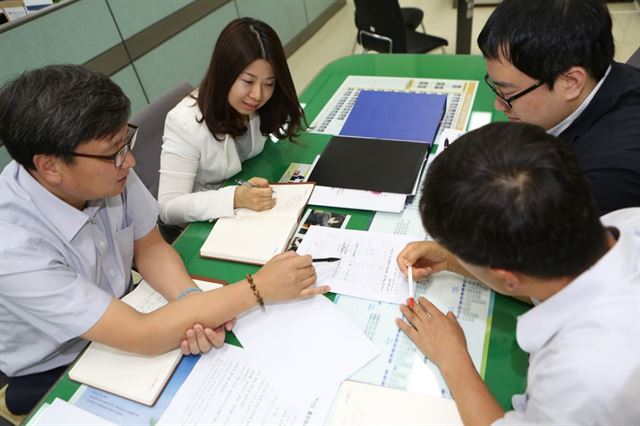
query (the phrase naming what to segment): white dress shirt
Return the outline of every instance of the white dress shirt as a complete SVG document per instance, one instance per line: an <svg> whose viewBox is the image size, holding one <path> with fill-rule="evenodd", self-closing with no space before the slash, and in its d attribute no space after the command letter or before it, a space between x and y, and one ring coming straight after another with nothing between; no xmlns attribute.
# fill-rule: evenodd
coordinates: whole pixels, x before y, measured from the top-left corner
<svg viewBox="0 0 640 426"><path fill-rule="evenodd" d="M156 225L158 208L155 200L131 169L122 195L89 202L86 208L81 211L64 202L46 189L21 166L12 160L5 168L0 177L0 370L9 376L19 376L45 371L70 364L87 344L86 340L79 338L99 320L114 297L120 298L127 291L130 281L134 241L147 235Z"/></svg>
<svg viewBox="0 0 640 426"><path fill-rule="evenodd" d="M512 403L514 410L506 413L505 417L496 421L495 425L546 424L609 424L614 419L626 419L627 423L637 423L638 419L633 417L637 409L626 412L620 412L626 405L614 405L628 387L640 366L640 208L630 208L611 213L601 218L604 225L618 229L619 235L616 243L598 262L560 291L519 317L517 324L516 337L521 348L530 354L526 394L513 396Z"/></svg>
<svg viewBox="0 0 640 426"><path fill-rule="evenodd" d="M251 114L247 133L237 139L225 134L222 141L216 140L209 130L204 121L198 122L202 115L194 99L187 96L167 115L163 140L158 199L160 207L160 217L164 223L177 224L233 216L235 186L220 187L225 180L241 171L241 162L262 152L266 138L260 131L260 118L258 114Z"/></svg>

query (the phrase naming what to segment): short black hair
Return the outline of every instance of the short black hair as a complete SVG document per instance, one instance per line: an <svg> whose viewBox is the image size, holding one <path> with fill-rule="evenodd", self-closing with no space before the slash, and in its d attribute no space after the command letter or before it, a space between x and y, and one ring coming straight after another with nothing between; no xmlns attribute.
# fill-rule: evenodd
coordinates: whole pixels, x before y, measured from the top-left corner
<svg viewBox="0 0 640 426"><path fill-rule="evenodd" d="M468 133L449 146L431 165L427 174L420 203L421 218L428 233L459 258L474 265L505 269L542 279L577 276L596 262L606 250L605 232L587 180L570 148L538 126L522 123L494 123Z"/></svg>
<svg viewBox="0 0 640 426"><path fill-rule="evenodd" d="M557 77L573 66L584 67L592 78L599 80L603 77L614 56L614 46L611 17L603 0L504 0L497 6L480 33L477 42L485 58L496 59L501 55L518 69L532 78L542 81L552 87Z"/></svg>
<svg viewBox="0 0 640 426"><path fill-rule="evenodd" d="M103 74L78 65L51 65L24 73L0 89L0 141L5 144L10 155L19 163L28 169L34 169L33 156L39 154L56 155L71 165L74 158L71 154L79 144L85 143L93 139L102 139L116 134L126 124L130 110L130 102L119 86Z"/></svg>

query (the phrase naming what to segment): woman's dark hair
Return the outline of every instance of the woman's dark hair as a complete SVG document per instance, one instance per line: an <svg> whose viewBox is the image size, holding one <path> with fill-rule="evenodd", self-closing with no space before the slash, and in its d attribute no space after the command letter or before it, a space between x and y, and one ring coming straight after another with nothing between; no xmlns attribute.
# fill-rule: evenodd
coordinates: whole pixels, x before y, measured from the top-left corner
<svg viewBox="0 0 640 426"><path fill-rule="evenodd" d="M460 138L435 159L428 171L420 204L421 216L427 232L460 259L479 266L507 269L543 279L577 276L596 262L606 251L605 231L599 219L588 181L581 170L573 153L565 143L536 126L522 123L494 123L468 133Z"/></svg>
<svg viewBox="0 0 640 426"><path fill-rule="evenodd" d="M274 30L264 22L246 17L231 21L222 31L216 43L208 70L200 85L196 102L202 114L198 121L204 121L212 134L218 141L220 135L228 134L235 137L246 133L246 125L239 113L228 104L228 94L236 79L245 68L256 60L263 59L270 63L275 74L276 82L272 96L259 111L261 125L260 130L263 135L274 134L279 138L294 137L300 133L305 116L298 99L281 42ZM286 122L287 129L282 128Z"/></svg>

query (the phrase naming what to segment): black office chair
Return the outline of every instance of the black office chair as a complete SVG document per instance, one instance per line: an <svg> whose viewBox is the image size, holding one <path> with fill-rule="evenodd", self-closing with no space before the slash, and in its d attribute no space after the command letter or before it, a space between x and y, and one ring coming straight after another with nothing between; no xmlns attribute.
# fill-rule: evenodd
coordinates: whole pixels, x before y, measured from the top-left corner
<svg viewBox="0 0 640 426"><path fill-rule="evenodd" d="M136 159L135 172L153 196L157 198L159 185L160 157L165 120L168 113L173 108L186 96L193 91L193 87L187 82L182 82L181 84L160 96L132 117L129 122L138 126L138 132L133 153ZM168 225L159 221L160 232L168 243L173 242L183 229L173 225Z"/></svg>
<svg viewBox="0 0 640 426"><path fill-rule="evenodd" d="M355 22L357 30L357 42L366 50L371 50L384 53L426 53L437 48L447 46L448 40L416 31L417 26L422 24L423 13L421 9L411 8L400 8L397 0L354 0L356 10L355 15Z"/></svg>
<svg viewBox="0 0 640 426"><path fill-rule="evenodd" d="M631 56L627 61L626 63L633 66L637 68L640 68L640 48L638 48Z"/></svg>

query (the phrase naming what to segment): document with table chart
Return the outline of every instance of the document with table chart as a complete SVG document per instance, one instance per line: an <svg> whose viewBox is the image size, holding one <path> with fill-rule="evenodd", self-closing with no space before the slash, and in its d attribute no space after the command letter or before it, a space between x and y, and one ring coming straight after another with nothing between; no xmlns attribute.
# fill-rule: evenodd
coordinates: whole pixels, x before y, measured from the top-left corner
<svg viewBox="0 0 640 426"><path fill-rule="evenodd" d="M340 134L357 99L361 90L378 91L390 91L412 93L445 94L447 98L445 114L441 125L441 129L449 128L464 131L467 127L478 86L478 81L474 80L431 79L427 78L367 76L353 76L348 76L313 121L309 131L315 133L334 135Z"/></svg>
<svg viewBox="0 0 640 426"><path fill-rule="evenodd" d="M395 318L402 317L397 304L393 304L338 295L335 302L365 333L383 353L349 379L356 381L429 395L451 398L448 388L436 365L424 357L414 344L395 324ZM481 283L451 273L443 272L416 284L416 297L423 296L444 312L452 311L456 316L464 332L467 342L467 346L474 364L480 375L484 376L491 323L494 293Z"/></svg>

